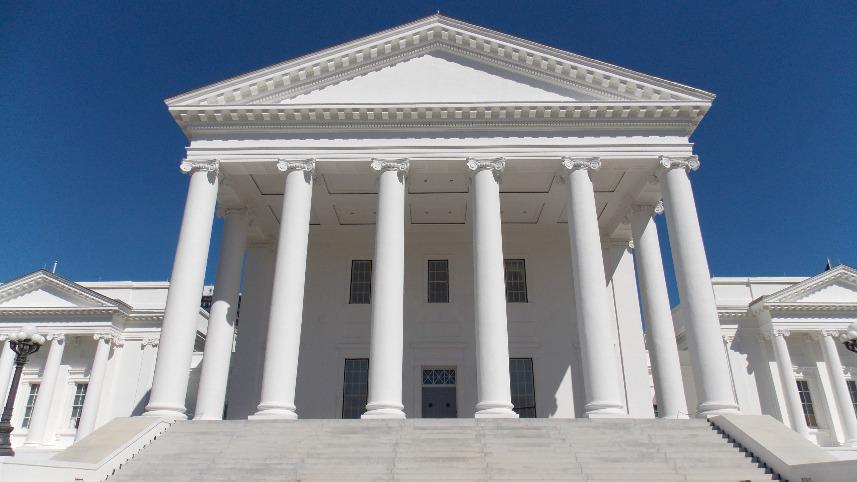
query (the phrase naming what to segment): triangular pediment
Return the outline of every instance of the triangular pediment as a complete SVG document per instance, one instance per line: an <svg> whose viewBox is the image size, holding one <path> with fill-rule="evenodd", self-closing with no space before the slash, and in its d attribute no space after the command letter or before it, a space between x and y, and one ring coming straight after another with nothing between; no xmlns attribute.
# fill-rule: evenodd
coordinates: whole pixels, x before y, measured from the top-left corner
<svg viewBox="0 0 857 482"><path fill-rule="evenodd" d="M839 265L814 277L810 278L785 289L767 296L763 299L765 304L791 303L824 304L838 305L845 304L857 304L857 270L844 265Z"/></svg>
<svg viewBox="0 0 857 482"><path fill-rule="evenodd" d="M465 57L441 51L435 51L385 66L377 70L311 91L279 100L279 104L373 104L390 103L411 104L415 103L428 104L513 102L523 103L534 102L569 102L606 99L566 86L560 86Z"/></svg>
<svg viewBox="0 0 857 482"><path fill-rule="evenodd" d="M541 102L562 103L596 101L635 102L696 102L709 105L715 96L704 91L504 34L440 15L433 16L214 84L168 99L169 108L243 106L353 104L403 104Z"/></svg>
<svg viewBox="0 0 857 482"><path fill-rule="evenodd" d="M117 309L125 305L47 271L40 270L28 275L9 282L0 286L0 311L6 310L17 311L61 309Z"/></svg>

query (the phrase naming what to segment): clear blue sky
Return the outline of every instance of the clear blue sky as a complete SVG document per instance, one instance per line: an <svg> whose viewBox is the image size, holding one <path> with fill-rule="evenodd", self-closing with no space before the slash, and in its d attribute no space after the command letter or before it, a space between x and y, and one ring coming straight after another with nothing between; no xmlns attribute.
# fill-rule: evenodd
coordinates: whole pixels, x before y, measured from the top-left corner
<svg viewBox="0 0 857 482"><path fill-rule="evenodd" d="M719 96L693 137L703 168L692 176L712 275L812 275L822 270L826 258L857 267L857 2L525 2L227 2L0 2L0 195L4 204L0 221L0 282L59 261L58 273L74 280L163 280L169 277L188 180L176 169L187 142L163 105L163 98L425 16L436 11L497 30L711 91ZM214 279L211 258L208 279Z"/></svg>

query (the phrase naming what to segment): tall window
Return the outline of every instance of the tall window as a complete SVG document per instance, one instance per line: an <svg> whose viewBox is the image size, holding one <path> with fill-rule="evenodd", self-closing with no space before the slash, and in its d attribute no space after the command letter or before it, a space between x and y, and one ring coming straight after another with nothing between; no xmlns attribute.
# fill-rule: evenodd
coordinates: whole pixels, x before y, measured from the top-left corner
<svg viewBox="0 0 857 482"><path fill-rule="evenodd" d="M524 259L504 259L505 277L506 300L511 303L522 302L528 302L525 261Z"/></svg>
<svg viewBox="0 0 857 482"><path fill-rule="evenodd" d="M797 380L797 385L799 396L805 417L807 426L811 428L817 428L817 420L815 414L808 382L805 380Z"/></svg>
<svg viewBox="0 0 857 482"><path fill-rule="evenodd" d="M31 420L33 409L36 401L40 386L38 383L31 383L25 406L24 415L21 426L23 428L29 428Z"/></svg>
<svg viewBox="0 0 857 482"><path fill-rule="evenodd" d="M371 300L372 260L352 260L351 269L350 295L349 304L369 304Z"/></svg>
<svg viewBox="0 0 857 482"><path fill-rule="evenodd" d="M360 358L358 359L346 359L344 369L343 397L342 414L342 419L358 419L366 410L366 406L368 399L368 380L369 358Z"/></svg>
<svg viewBox="0 0 857 482"><path fill-rule="evenodd" d="M536 418L536 403L534 385L533 363L531 358L510 358L510 375L511 395L514 411L518 414L520 418Z"/></svg>
<svg viewBox="0 0 857 482"><path fill-rule="evenodd" d="M87 383L75 383L75 393L72 406L70 421L70 426L76 429L78 428L88 385Z"/></svg>
<svg viewBox="0 0 857 482"><path fill-rule="evenodd" d="M449 264L448 260L428 260L427 266L428 286L428 297L427 299L429 303L449 303Z"/></svg>
<svg viewBox="0 0 857 482"><path fill-rule="evenodd" d="M857 414L857 381L853 380L848 380L847 383L853 407Z"/></svg>

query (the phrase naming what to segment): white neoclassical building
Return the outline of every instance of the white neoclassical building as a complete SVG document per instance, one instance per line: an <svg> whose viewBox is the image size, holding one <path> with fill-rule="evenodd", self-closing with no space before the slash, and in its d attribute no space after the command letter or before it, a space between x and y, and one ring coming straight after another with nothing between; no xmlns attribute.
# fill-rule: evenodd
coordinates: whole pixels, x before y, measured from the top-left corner
<svg viewBox="0 0 857 482"><path fill-rule="evenodd" d="M832 298L790 298L820 285L814 279L711 279L690 179L699 166L690 138L715 98L707 92L437 15L169 98L168 109L190 142L180 168L190 181L168 294L165 285L79 283L105 306L103 323L70 323L60 310L47 319L28 312L1 326L4 333L32 320L53 338L32 363L19 396L19 427L30 404L33 422L17 436L29 441L47 383L54 385L54 404L74 405L73 385L88 380L81 424L89 429L110 417L142 413L174 419L517 417L585 417L682 418L739 412L772 414L823 445L849 444L857 435L853 407L845 407L855 358L839 351L828 330L840 330L857 316L853 269L841 267L818 277L843 283ZM681 305L671 311L654 215L665 213ZM199 310L215 216L224 219L210 310ZM794 306L818 301L837 315L794 322ZM0 287L0 315L17 298L16 280ZM71 441L64 409L58 409L52 432ZM810 392L818 426L799 424ZM79 363L65 361L62 345L79 339ZM86 408L99 382L102 408ZM32 276L46 283L69 283L41 271ZM201 333L206 336L202 358L194 348ZM41 383L31 405L26 398Z"/></svg>

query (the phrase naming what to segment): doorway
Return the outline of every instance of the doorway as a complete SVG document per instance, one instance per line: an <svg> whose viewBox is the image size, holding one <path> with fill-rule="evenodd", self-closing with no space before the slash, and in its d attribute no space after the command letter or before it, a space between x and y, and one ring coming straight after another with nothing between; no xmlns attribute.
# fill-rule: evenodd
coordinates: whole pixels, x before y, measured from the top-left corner
<svg viewBox="0 0 857 482"><path fill-rule="evenodd" d="M423 367L422 372L422 418L457 418L457 410L456 371L455 367Z"/></svg>

